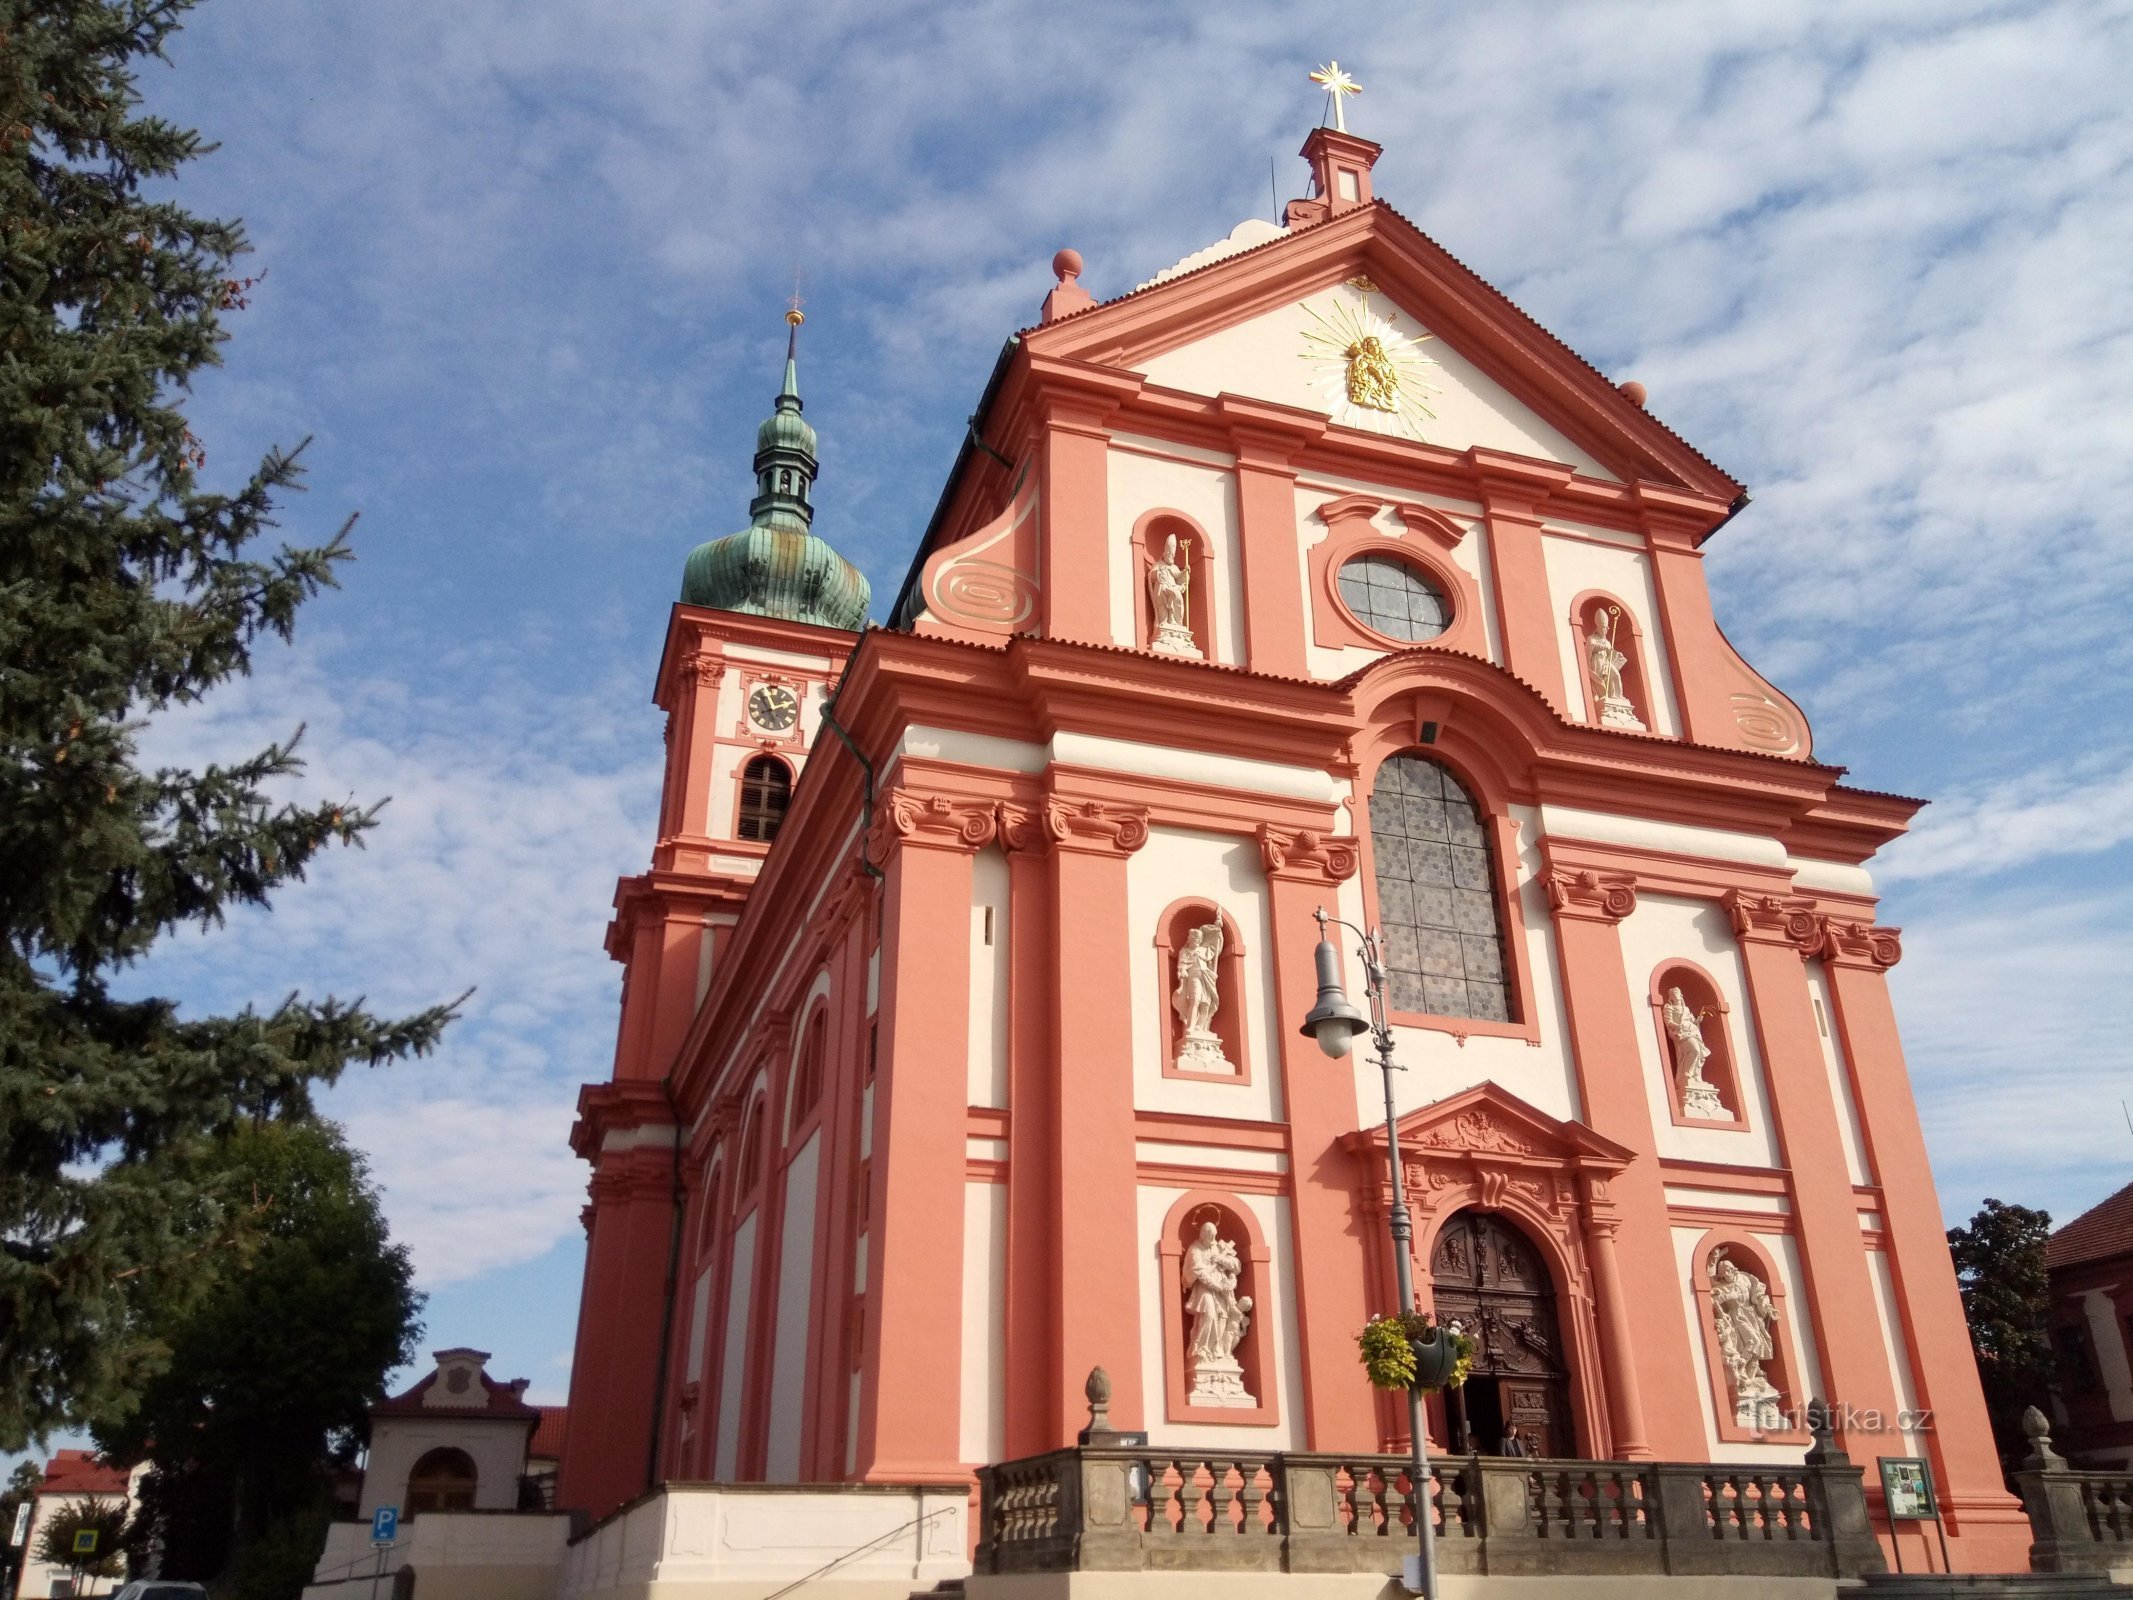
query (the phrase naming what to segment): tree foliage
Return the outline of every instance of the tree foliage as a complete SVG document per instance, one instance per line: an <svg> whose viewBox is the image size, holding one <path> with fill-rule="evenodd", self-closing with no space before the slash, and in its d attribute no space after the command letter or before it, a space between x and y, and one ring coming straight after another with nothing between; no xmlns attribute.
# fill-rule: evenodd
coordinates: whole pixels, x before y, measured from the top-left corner
<svg viewBox="0 0 2133 1600"><path fill-rule="evenodd" d="M67 1502L47 1513L35 1537L35 1555L39 1561L76 1570L93 1577L116 1577L124 1571L128 1516L127 1503L122 1497L90 1496ZM98 1534L96 1554L88 1557L75 1553L76 1535L89 1530Z"/></svg>
<svg viewBox="0 0 2133 1600"><path fill-rule="evenodd" d="M2027 1406L2046 1408L2055 1363L2049 1335L2049 1284L2044 1250L2052 1225L2048 1212L1988 1199L1967 1225L1948 1230L1947 1238L1960 1283L1962 1299L1994 1435L2003 1460L2012 1460L2027 1450L2019 1419Z"/></svg>
<svg viewBox="0 0 2133 1600"><path fill-rule="evenodd" d="M142 1490L144 1520L155 1523L164 1541L164 1576L204 1580L220 1576L234 1554L277 1539L285 1522L312 1527L311 1511L327 1497L329 1468L352 1463L370 1404L383 1396L386 1373L414 1357L420 1304L406 1249L392 1243L361 1159L328 1124L268 1123L239 1127L202 1159L217 1169L240 1176L266 1207L259 1240L241 1268L228 1274L214 1296L165 1316L151 1310L145 1330L169 1353L167 1367L144 1385L137 1408L121 1422L97 1428L97 1444L112 1460L156 1463Z"/></svg>
<svg viewBox="0 0 2133 1600"><path fill-rule="evenodd" d="M450 1008L389 1020L332 998L217 1016L187 1015L173 999L122 997L113 979L174 928L217 923L232 906L262 906L330 844L358 842L376 811L349 800L284 803L274 791L300 769L293 737L234 764L151 768L138 758L143 723L251 670L255 645L291 635L298 611L350 556L345 531L321 545L267 547L277 496L297 486L296 452L274 450L225 492L208 486L204 450L180 408L192 376L219 361L223 317L244 303L241 227L192 215L170 198L170 181L204 149L199 135L142 112L135 73L161 49L192 0L0 0L0 1449L54 1429L121 1414L162 1354L138 1329L142 1306L197 1302L255 1229L255 1202L201 1156L245 1120L308 1114L308 1091L355 1063L377 1064L431 1047Z"/></svg>

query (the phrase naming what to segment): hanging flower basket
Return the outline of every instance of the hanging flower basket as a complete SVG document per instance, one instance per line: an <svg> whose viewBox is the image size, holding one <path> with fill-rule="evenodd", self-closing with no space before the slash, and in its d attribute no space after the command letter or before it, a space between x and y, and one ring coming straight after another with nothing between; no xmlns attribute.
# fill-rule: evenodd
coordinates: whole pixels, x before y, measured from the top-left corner
<svg viewBox="0 0 2133 1600"><path fill-rule="evenodd" d="M1372 1386L1393 1391L1413 1387L1429 1391L1462 1386L1470 1372L1476 1349L1473 1339L1455 1329L1439 1328L1429 1312L1412 1311L1402 1315L1373 1317L1358 1337L1361 1358Z"/></svg>

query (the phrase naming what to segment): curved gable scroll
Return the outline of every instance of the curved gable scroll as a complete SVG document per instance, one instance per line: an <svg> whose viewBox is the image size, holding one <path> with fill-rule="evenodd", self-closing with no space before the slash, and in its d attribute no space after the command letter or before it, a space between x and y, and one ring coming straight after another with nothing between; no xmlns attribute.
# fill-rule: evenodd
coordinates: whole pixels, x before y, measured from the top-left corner
<svg viewBox="0 0 2133 1600"><path fill-rule="evenodd" d="M1039 492L1031 461L1021 465L1005 511L973 532L941 548L926 560L921 575L921 613L913 624L914 631L973 641L999 639L1038 629L1041 592L1038 558Z"/></svg>

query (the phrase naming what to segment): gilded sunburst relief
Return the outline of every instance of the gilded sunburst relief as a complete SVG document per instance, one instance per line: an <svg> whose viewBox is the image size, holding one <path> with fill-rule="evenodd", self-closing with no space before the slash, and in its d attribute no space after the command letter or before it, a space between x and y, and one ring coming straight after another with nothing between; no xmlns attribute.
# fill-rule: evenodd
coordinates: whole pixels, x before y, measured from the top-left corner
<svg viewBox="0 0 2133 1600"><path fill-rule="evenodd" d="M1417 351L1431 335L1408 336L1370 306L1366 291L1358 290L1365 297L1360 305L1341 297L1325 312L1305 307L1316 326L1303 331L1307 349L1300 354L1323 376L1322 391L1330 416L1338 424L1422 439L1421 422L1435 417L1424 397L1439 390L1426 376L1437 364Z"/></svg>

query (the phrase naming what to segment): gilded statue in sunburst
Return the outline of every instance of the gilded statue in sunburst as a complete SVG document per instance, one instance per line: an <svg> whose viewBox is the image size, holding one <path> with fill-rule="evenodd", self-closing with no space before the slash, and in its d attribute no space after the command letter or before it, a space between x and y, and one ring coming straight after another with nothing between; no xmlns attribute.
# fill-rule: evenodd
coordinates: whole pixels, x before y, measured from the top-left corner
<svg viewBox="0 0 2133 1600"><path fill-rule="evenodd" d="M1398 372L1381 339L1376 334L1366 334L1347 348L1347 393L1351 403L1384 412L1398 412L1400 383Z"/></svg>
<svg viewBox="0 0 2133 1600"><path fill-rule="evenodd" d="M1435 390L1424 375L1436 364L1418 354L1418 347L1430 335L1407 336L1368 303L1375 286L1359 287L1368 280L1353 279L1343 286L1354 291L1362 304L1338 296L1324 311L1306 307L1316 326L1303 330L1307 348L1302 355L1325 375L1324 399L1336 422L1381 432L1396 432L1420 439L1420 421L1435 417L1423 396Z"/></svg>

